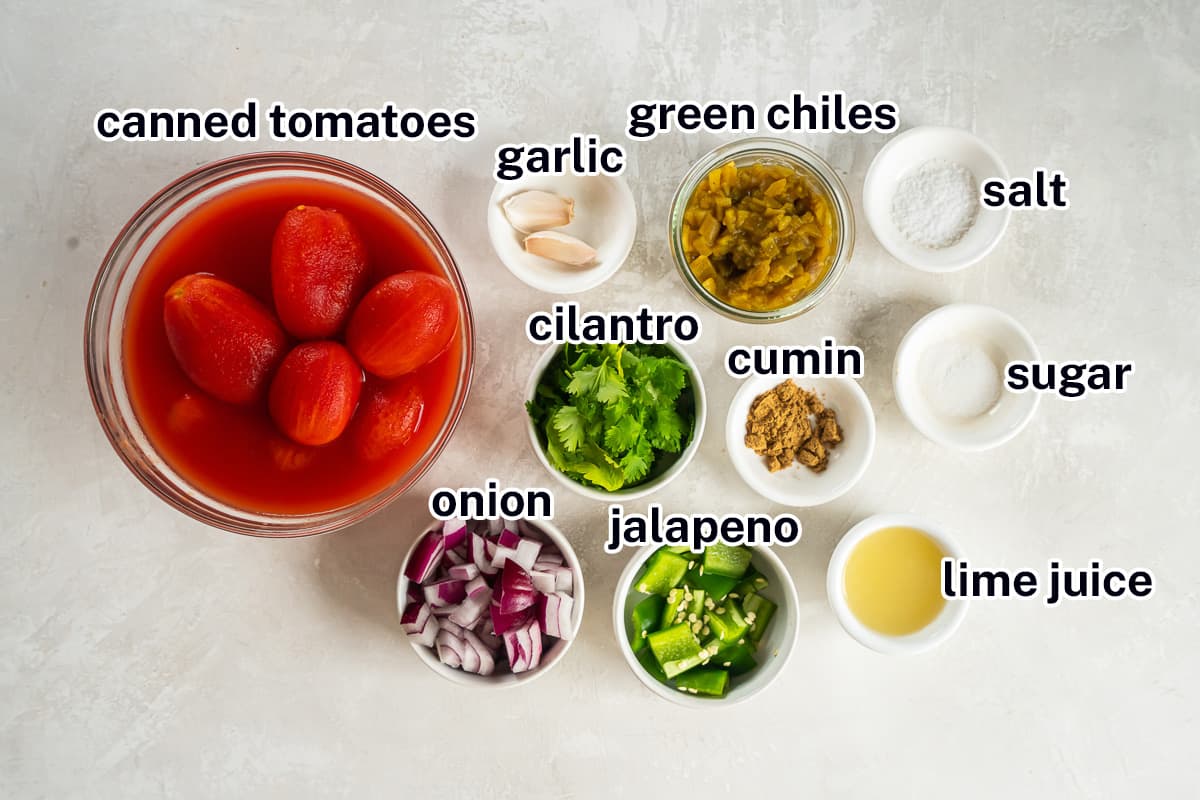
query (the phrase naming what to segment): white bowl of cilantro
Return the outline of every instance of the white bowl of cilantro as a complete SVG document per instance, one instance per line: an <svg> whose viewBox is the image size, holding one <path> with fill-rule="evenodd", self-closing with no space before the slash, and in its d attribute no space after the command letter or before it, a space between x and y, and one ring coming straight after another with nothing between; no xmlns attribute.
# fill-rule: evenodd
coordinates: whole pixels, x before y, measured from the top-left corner
<svg viewBox="0 0 1200 800"><path fill-rule="evenodd" d="M675 346L634 344L582 345L567 344L551 346L537 362L526 390L527 429L533 450L548 471L569 488L583 496L604 501L640 498L668 483L684 470L699 446L707 417L704 389L696 362Z"/></svg>

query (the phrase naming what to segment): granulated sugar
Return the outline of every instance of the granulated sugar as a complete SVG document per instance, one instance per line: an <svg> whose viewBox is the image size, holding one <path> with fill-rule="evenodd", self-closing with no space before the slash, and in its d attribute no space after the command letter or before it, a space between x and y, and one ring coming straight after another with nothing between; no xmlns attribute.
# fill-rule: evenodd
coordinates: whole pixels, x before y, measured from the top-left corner
<svg viewBox="0 0 1200 800"><path fill-rule="evenodd" d="M937 415L956 420L966 420L986 414L994 408L1002 393L1001 367L994 362L983 346L973 342L947 341L932 346L922 357L919 365L920 379L927 401Z"/></svg>
<svg viewBox="0 0 1200 800"><path fill-rule="evenodd" d="M900 182L892 201L891 211L894 224L907 239L915 244L933 249L945 248L959 241L974 223L979 209L977 182L971 172L961 165L944 159L930 159L906 174Z"/></svg>

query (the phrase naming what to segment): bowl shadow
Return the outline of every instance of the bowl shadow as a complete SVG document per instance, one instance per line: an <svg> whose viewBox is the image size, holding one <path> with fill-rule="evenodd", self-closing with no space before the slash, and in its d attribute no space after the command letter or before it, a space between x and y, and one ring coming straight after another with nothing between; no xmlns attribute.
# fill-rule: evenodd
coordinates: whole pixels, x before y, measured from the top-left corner
<svg viewBox="0 0 1200 800"><path fill-rule="evenodd" d="M901 295L868 306L850 325L849 340L862 348L866 357L867 367L860 384L870 398L878 422L882 409L891 414L898 414L892 379L892 370L896 352L901 341L913 324L944 303L925 297L913 295Z"/></svg>
<svg viewBox="0 0 1200 800"><path fill-rule="evenodd" d="M405 555L413 542L429 521L425 492L415 491L399 497L387 507L363 522L339 532L322 537L318 548L317 573L319 584L330 599L358 618L385 628L399 639L405 639L399 624L396 596L397 582Z"/></svg>

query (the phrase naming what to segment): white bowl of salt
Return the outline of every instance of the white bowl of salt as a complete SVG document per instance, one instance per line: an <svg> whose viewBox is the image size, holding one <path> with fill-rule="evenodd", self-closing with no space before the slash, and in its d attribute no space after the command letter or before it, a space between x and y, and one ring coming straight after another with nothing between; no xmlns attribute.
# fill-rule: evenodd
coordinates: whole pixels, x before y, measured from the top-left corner
<svg viewBox="0 0 1200 800"><path fill-rule="evenodd" d="M979 202L981 184L989 179L1007 179L1008 172L996 152L970 132L951 127L923 126L905 131L892 139L878 152L866 174L863 192L864 213L875 238L893 257L911 266L929 272L952 272L974 264L990 253L1005 233L1011 214L1010 208L987 208Z"/></svg>
<svg viewBox="0 0 1200 800"><path fill-rule="evenodd" d="M1034 416L1040 395L1036 392L1011 392L1005 385L1005 370L1011 361L1039 361L1038 349L1027 331L1012 317L992 307L972 304L950 304L933 311L914 324L899 344L893 368L893 383L898 405L917 430L934 442L962 451L979 451L996 447L1014 438Z"/></svg>

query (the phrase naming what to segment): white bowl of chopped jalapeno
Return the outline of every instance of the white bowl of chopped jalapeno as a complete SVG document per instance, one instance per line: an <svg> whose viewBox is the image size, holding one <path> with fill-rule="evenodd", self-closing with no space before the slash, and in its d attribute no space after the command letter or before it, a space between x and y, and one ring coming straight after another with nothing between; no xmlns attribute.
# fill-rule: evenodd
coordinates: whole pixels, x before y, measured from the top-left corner
<svg viewBox="0 0 1200 800"><path fill-rule="evenodd" d="M698 708L744 702L770 685L784 671L797 637L798 600L794 582L780 558L768 547L732 547L715 543L698 554L685 547L647 547L639 550L620 576L614 596L613 614L614 628L623 656L639 680L654 694L678 704Z"/></svg>

